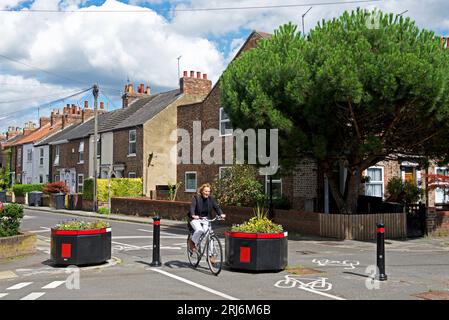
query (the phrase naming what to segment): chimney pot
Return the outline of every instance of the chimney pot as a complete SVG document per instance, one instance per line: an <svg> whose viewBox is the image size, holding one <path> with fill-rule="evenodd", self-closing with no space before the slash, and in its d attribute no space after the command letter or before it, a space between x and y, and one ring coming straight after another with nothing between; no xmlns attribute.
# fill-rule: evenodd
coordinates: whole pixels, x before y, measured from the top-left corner
<svg viewBox="0 0 449 320"><path fill-rule="evenodd" d="M197 78L200 79L201 79L201 72L197 72Z"/></svg>
<svg viewBox="0 0 449 320"><path fill-rule="evenodd" d="M203 79L206 80L207 80L207 74L204 73L203 75Z"/></svg>
<svg viewBox="0 0 449 320"><path fill-rule="evenodd" d="M100 102L100 109L104 109L104 102Z"/></svg>
<svg viewBox="0 0 449 320"><path fill-rule="evenodd" d="M84 108L89 108L88 103L88 101L84 101Z"/></svg>
<svg viewBox="0 0 449 320"><path fill-rule="evenodd" d="M187 71L183 71L183 77L187 77Z"/></svg>
<svg viewBox="0 0 449 320"><path fill-rule="evenodd" d="M194 71L190 71L190 77L193 78L194 78Z"/></svg>

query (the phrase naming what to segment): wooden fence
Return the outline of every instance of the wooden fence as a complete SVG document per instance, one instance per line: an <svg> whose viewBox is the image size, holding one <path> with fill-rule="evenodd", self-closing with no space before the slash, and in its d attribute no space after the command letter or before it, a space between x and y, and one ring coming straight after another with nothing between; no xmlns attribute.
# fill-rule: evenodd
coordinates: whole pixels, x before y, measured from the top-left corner
<svg viewBox="0 0 449 320"><path fill-rule="evenodd" d="M334 214L320 214L320 236L342 239L365 240L371 240L376 239L376 229L377 225L381 220L385 226L385 238L393 239L402 238L406 238L407 234L407 230L406 213L383 213L381 214L356 214L352 215Z"/></svg>

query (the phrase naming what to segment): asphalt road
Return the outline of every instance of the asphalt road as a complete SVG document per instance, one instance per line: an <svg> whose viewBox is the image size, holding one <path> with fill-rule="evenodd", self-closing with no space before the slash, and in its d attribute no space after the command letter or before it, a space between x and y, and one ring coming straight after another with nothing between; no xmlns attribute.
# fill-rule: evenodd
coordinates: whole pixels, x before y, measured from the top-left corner
<svg viewBox="0 0 449 320"><path fill-rule="evenodd" d="M437 293L440 300L449 295L449 239L425 239L405 241L386 241L386 265L387 281L379 282L370 278L374 271L369 269L376 261L375 243L301 238L289 241L289 267L303 267L313 269L310 275L297 275L289 271L270 273L246 273L233 271L225 268L218 277L211 275L205 263L195 270L189 266L186 254L186 230L183 223L161 224L161 256L163 267L153 268L149 265L152 259L152 230L151 219L146 223L111 221L113 259L106 265L79 269L55 268L50 264L50 228L60 222L78 217L53 213L35 211L27 209L21 229L34 232L38 235L38 254L0 264L0 300L18 299L49 300L106 300L110 299L129 300L141 299L196 300L208 299L213 300L301 300L384 299L420 299L417 294ZM224 229L217 227L216 232L221 234Z"/></svg>

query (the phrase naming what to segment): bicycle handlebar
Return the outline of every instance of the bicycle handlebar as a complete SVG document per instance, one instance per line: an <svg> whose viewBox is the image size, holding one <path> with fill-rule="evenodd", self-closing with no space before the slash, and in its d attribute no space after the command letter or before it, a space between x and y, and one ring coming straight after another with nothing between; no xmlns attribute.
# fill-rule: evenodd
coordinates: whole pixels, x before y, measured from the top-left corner
<svg viewBox="0 0 449 320"><path fill-rule="evenodd" d="M217 220L221 221L219 220L224 220L226 219L219 217L221 216L216 215L218 216L214 216L216 217L212 219L204 218L206 217L202 218L200 216L199 220L204 220L210 222L212 222Z"/></svg>

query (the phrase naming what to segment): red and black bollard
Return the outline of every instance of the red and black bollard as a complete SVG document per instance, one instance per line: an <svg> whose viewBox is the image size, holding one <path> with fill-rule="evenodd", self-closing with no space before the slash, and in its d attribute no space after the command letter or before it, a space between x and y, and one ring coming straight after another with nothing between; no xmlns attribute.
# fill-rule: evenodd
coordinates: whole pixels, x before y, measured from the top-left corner
<svg viewBox="0 0 449 320"><path fill-rule="evenodd" d="M387 276L385 273L385 228L383 223L382 222L377 224L377 267L379 271L379 281L383 281L387 280Z"/></svg>
<svg viewBox="0 0 449 320"><path fill-rule="evenodd" d="M160 218L159 216L155 216L154 218L153 216L153 224L154 228L153 235L153 260L151 264L149 264L153 267L158 267L162 265L160 259Z"/></svg>

